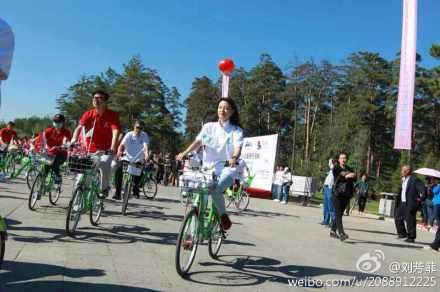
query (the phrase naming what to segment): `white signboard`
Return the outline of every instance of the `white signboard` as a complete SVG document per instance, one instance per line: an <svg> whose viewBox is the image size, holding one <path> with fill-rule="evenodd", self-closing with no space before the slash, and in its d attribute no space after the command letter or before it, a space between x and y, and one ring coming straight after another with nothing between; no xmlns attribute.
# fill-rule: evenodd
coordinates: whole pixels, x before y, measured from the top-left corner
<svg viewBox="0 0 440 292"><path fill-rule="evenodd" d="M256 175L252 182L251 188L261 189L262 190L271 191L273 179L273 171L275 162L277 147L278 134L272 135L255 137L245 138L242 150L241 157L246 163L250 171L250 175Z"/></svg>
<svg viewBox="0 0 440 292"><path fill-rule="evenodd" d="M289 193L294 196L307 196L312 197L313 195L316 191L316 180L312 177L296 176L292 176L293 182L291 188L290 186L290 191Z"/></svg>

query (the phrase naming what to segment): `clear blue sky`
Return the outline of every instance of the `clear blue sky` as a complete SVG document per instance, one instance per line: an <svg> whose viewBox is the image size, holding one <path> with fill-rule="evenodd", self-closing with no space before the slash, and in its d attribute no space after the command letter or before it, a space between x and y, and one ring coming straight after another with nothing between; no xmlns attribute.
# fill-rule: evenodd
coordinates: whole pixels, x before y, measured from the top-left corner
<svg viewBox="0 0 440 292"><path fill-rule="evenodd" d="M216 0L177 0L173 1L123 0L15 0L1 2L0 15L13 27L16 37L16 49L10 79L2 84L2 107L0 111L0 120L36 115L55 114L55 98L61 94L83 74L98 74L110 66L120 71L123 64L133 55L140 54L146 65L157 70L168 86L176 86L184 98L189 92L193 79L198 76L207 75L212 78L218 78L217 62L224 57L232 57L237 65L248 69L257 63L260 53L268 52L282 69L297 59L304 60L312 58L316 60L327 59L334 62L340 62L350 53L362 50L379 52L388 59L393 58L400 49L402 0L252 0ZM422 65L431 66L437 63L427 53L432 43L440 43L440 0L419 0L418 50L424 60Z"/></svg>

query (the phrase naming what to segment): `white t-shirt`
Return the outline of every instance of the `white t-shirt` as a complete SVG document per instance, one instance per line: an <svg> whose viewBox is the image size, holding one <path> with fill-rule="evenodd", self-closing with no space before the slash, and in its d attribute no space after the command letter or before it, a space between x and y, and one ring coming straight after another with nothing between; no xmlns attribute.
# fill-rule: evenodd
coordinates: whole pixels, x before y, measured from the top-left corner
<svg viewBox="0 0 440 292"><path fill-rule="evenodd" d="M195 141L200 141L204 147L203 156L203 166L214 170L216 174L220 174L224 167L224 162L232 158L235 148L243 146L243 131L240 127L232 125L228 122L224 123L223 127L219 122L212 122L204 124Z"/></svg>
<svg viewBox="0 0 440 292"><path fill-rule="evenodd" d="M406 195L407 185L409 180L409 176L403 179L402 186L401 200L402 202L406 202Z"/></svg>
<svg viewBox="0 0 440 292"><path fill-rule="evenodd" d="M282 185L283 181L283 176L284 172L282 170L278 170L275 172L274 181L273 183L276 185Z"/></svg>
<svg viewBox="0 0 440 292"><path fill-rule="evenodd" d="M125 149L125 154L130 160L132 159L136 161L139 161L144 159L145 158L144 154L144 150L145 148L149 143L149 137L145 132L141 131L137 136L134 131L129 131L124 137L121 142L121 145L124 145Z"/></svg>

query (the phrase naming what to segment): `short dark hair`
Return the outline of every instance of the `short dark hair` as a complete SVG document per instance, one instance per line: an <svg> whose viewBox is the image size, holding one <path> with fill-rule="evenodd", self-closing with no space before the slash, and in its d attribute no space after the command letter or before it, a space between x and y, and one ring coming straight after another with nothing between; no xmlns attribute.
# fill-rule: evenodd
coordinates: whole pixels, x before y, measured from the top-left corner
<svg viewBox="0 0 440 292"><path fill-rule="evenodd" d="M233 112L229 120L231 124L236 126L240 126L240 120L239 115L238 108L235 102L232 98L226 97L228 98L221 98L218 100L217 107L223 101L227 102L232 108Z"/></svg>
<svg viewBox="0 0 440 292"><path fill-rule="evenodd" d="M7 126L15 126L15 123L13 121L9 121L7 124Z"/></svg>
<svg viewBox="0 0 440 292"><path fill-rule="evenodd" d="M110 95L106 92L103 90L97 90L93 92L92 97L93 97L97 94L99 94L103 96L104 96L105 100L107 101L110 97Z"/></svg>
<svg viewBox="0 0 440 292"><path fill-rule="evenodd" d="M135 119L133 123L133 125L139 124L142 129L143 127L144 129L145 125L144 121L137 119Z"/></svg>

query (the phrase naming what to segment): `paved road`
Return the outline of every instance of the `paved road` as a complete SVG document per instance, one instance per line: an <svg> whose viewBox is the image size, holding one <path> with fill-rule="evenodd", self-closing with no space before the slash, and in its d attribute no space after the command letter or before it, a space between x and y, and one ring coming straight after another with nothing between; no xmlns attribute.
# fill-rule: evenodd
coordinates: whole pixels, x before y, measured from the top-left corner
<svg viewBox="0 0 440 292"><path fill-rule="evenodd" d="M160 188L157 201L132 200L127 217L120 216L120 204L110 200L106 203L105 214L99 227L92 227L84 215L76 239L68 237L64 234L66 211L72 181L66 179L64 195L57 206L50 206L47 198L43 198L37 211L30 211L27 207L27 189L21 180L8 183L0 183L0 213L8 218L9 237L3 269L0 273L0 291L14 292L19 291L91 291L95 292L132 291L304 291L316 291L316 289L288 286L304 278L325 281L357 278L364 281L368 288L336 288L326 283L325 287L319 287L321 283L308 283L326 291L373 291L372 284L380 285L379 280L385 281L383 276L401 276L402 285L431 285L430 280L440 281L440 255L421 249L433 239L433 234L419 232L416 244L406 244L395 237L393 223L355 216L345 217L346 231L351 238L345 242L329 238L328 229L317 224L321 218L321 209L313 207L303 207L295 204L283 205L267 200L253 199L248 211L238 214L232 213L233 227L223 248L219 260L209 258L206 245L200 247L190 275L187 279L179 278L174 267L175 243L180 222L183 217L183 210L178 201L178 190L174 188ZM382 267L372 274L362 273L355 267L358 260L365 252L385 260L376 260ZM425 271L421 275L407 272L390 273L389 266L396 261L400 262L400 270L414 262L421 262ZM435 288L423 288L416 291L438 291L439 283ZM433 262L438 271L426 272ZM382 291L401 291L399 287L388 288ZM375 284L371 279L377 276Z"/></svg>

